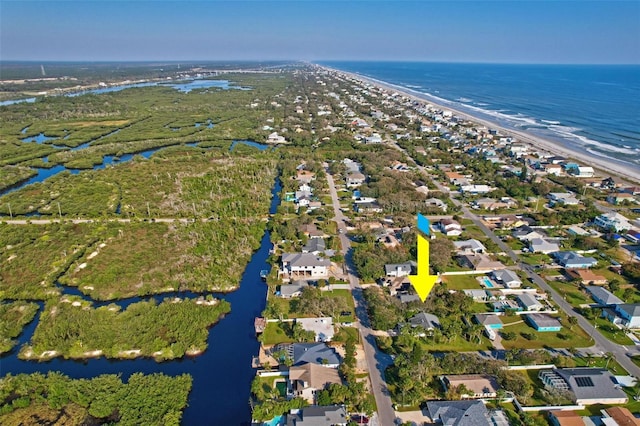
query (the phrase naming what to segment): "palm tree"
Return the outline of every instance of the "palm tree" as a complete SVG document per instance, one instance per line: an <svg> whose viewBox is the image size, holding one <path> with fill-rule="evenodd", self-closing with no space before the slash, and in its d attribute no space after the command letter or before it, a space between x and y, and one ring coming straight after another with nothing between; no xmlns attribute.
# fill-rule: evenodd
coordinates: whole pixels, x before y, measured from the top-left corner
<svg viewBox="0 0 640 426"><path fill-rule="evenodd" d="M605 369L608 369L609 362L614 358L614 354L612 352L609 352L605 353L604 357L606 360Z"/></svg>

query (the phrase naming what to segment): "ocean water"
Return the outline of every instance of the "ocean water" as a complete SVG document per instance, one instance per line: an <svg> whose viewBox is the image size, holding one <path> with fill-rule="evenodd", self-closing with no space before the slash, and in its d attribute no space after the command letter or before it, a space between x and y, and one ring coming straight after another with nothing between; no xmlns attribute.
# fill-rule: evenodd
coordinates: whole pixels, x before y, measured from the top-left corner
<svg viewBox="0 0 640 426"><path fill-rule="evenodd" d="M387 62L323 62L322 65L383 81L432 97L433 101L494 122L505 127L520 130L599 155L618 159L640 167L640 65L529 65Z"/></svg>

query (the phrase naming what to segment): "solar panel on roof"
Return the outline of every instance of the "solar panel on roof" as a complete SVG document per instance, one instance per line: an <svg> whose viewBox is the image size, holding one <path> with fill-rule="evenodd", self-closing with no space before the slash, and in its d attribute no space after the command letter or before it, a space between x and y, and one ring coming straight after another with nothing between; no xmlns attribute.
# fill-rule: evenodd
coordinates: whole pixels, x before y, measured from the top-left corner
<svg viewBox="0 0 640 426"><path fill-rule="evenodd" d="M575 379L578 387L593 387L594 385L593 381L592 381L591 377L576 377Z"/></svg>

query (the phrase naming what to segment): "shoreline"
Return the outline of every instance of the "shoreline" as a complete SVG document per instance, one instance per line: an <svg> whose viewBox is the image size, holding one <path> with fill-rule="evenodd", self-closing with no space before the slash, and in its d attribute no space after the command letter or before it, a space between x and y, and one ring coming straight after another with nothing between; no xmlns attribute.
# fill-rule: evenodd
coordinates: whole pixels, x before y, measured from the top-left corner
<svg viewBox="0 0 640 426"><path fill-rule="evenodd" d="M590 153L585 149L581 151L571 146L569 141L558 142L520 130L514 130L489 119L479 117L471 113L462 111L454 106L444 105L433 98L435 96L416 91L410 88L354 73L317 64L313 64L320 68L332 72L339 73L361 82L371 84L383 90L396 92L416 101L429 103L437 108L451 111L458 116L470 121L486 127L499 130L503 134L516 137L519 141L538 149L546 151L552 154L576 160L594 168L598 175L619 177L632 183L640 183L640 169L622 161Z"/></svg>

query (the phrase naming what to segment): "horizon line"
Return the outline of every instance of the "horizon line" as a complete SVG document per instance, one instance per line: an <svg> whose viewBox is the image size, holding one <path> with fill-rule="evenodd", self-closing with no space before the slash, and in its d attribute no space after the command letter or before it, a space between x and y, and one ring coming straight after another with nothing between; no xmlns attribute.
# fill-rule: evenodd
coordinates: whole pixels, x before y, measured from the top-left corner
<svg viewBox="0 0 640 426"><path fill-rule="evenodd" d="M421 63L444 64L468 64L491 65L531 65L560 66L640 66L640 62L565 62L525 62L491 61L470 61L403 59L318 59L311 60L307 59L187 59L183 60L175 59L147 59L141 60L119 59L104 59L96 60L74 59L2 59L0 62L0 67L6 64L17 63L50 63L71 64L75 63L82 64L92 63L97 64L120 63L135 63L139 64L150 63L165 63L178 64L182 63L187 64L200 62L227 63L287 62L292 63L305 63L321 65L323 63L335 63L340 62L347 63L373 63L377 62L392 63Z"/></svg>

